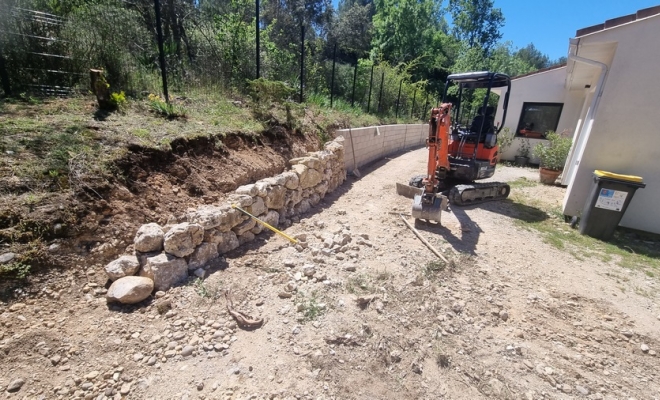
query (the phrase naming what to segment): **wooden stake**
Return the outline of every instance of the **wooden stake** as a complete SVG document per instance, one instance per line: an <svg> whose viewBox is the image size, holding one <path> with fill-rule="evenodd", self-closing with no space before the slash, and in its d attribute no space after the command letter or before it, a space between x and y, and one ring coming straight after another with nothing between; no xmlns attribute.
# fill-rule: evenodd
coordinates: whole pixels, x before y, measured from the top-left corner
<svg viewBox="0 0 660 400"><path fill-rule="evenodd" d="M414 228L406 219L403 215L400 214L400 217L410 230L412 230L419 239L437 256L445 262L448 263L448 260L436 249L423 237L422 236L419 231Z"/></svg>

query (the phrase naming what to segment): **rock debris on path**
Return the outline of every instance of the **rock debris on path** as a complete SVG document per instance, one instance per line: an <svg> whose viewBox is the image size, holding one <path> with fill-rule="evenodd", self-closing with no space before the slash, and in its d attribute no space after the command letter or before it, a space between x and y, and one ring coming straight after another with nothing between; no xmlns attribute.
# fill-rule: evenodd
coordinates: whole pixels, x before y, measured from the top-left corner
<svg viewBox="0 0 660 400"><path fill-rule="evenodd" d="M660 398L656 293L643 298L632 289L646 278L632 271L622 283L603 273L621 268L595 259L580 260L543 242L539 235L516 222L517 207L509 201L461 209L443 215L443 226L421 223L416 228L452 262L443 264L408 230L396 213L409 210L410 200L396 196L394 185L424 170L425 152L421 149L363 169L362 178L348 181L285 231L301 241L295 246L274 235L218 259L205 280L195 280L156 295L148 305L106 305L103 267L57 276L44 283L37 295L0 307L0 385L8 398L141 399L294 399L433 398L468 399L491 398L568 399ZM236 310L267 321L257 329L242 330L227 312L223 293L230 288ZM563 189L538 186L519 189L550 203L561 201ZM530 170L498 168L497 179L536 178ZM162 244L149 243L149 232L143 232L145 248ZM112 268L112 272L130 268L130 261ZM618 287L623 283L631 286L624 294Z"/></svg>

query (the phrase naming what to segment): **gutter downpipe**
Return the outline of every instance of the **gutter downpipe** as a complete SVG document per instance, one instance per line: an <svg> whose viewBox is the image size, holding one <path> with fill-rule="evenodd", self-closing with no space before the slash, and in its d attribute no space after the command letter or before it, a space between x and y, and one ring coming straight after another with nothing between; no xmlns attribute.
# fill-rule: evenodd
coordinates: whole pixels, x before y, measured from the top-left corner
<svg viewBox="0 0 660 400"><path fill-rule="evenodd" d="M571 41L571 47L575 48L575 55L569 54L568 60L589 65L595 67L600 68L601 72L595 90L595 94L588 111L583 122L576 142L573 143L573 148L564 169L569 171L569 184L567 190L567 195L564 201L564 208L566 208L566 204L574 182L583 153L590 135L593 123L593 119L596 114L598 106L604 90L604 83L608 70L607 65L601 62L577 56L579 38L576 42ZM568 164L573 162L573 166ZM574 156L577 151L577 157Z"/></svg>

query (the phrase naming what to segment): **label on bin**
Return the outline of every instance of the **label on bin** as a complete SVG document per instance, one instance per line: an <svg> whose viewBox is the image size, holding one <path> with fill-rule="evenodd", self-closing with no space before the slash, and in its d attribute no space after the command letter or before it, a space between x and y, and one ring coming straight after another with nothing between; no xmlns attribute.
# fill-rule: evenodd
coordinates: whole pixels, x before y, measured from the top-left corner
<svg viewBox="0 0 660 400"><path fill-rule="evenodd" d="M628 193L624 191L618 191L610 189L601 189L598 198L596 202L595 207L604 209L613 210L619 212L622 210Z"/></svg>

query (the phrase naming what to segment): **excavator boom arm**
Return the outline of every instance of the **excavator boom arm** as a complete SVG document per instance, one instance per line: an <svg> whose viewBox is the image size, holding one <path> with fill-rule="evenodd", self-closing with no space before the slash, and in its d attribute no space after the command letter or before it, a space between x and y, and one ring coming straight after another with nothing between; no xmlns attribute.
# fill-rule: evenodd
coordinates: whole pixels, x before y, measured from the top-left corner
<svg viewBox="0 0 660 400"><path fill-rule="evenodd" d="M429 136L427 140L427 146L429 152L427 170L427 176L424 182L426 193L435 193L439 180L443 178L437 176L438 172L445 173L450 170L449 153L449 135L451 123L451 103L443 103L440 107L432 109L429 127Z"/></svg>

